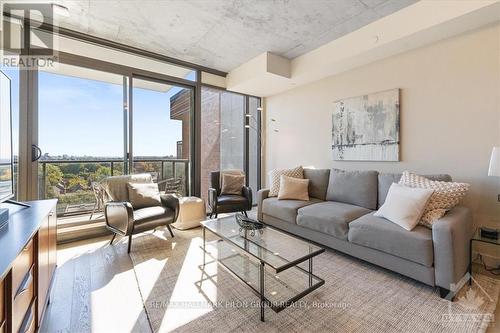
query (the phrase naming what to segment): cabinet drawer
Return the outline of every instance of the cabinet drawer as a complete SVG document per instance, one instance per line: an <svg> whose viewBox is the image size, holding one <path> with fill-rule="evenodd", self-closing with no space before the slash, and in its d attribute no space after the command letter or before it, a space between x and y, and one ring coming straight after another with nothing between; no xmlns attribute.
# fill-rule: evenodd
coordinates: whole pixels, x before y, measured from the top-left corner
<svg viewBox="0 0 500 333"><path fill-rule="evenodd" d="M29 309L26 313L18 332L21 333L34 333L36 328L35 321L35 306L36 302L34 301L33 301Z"/></svg>
<svg viewBox="0 0 500 333"><path fill-rule="evenodd" d="M22 324L28 309L32 303L34 296L34 290L33 267L29 272L26 277L22 282L18 291L15 295L12 307L12 324L13 332L17 332Z"/></svg>
<svg viewBox="0 0 500 333"><path fill-rule="evenodd" d="M33 259L34 255L33 250L33 240L31 240L21 252L15 260L12 267L12 288L14 295L18 291L19 287L33 264Z"/></svg>

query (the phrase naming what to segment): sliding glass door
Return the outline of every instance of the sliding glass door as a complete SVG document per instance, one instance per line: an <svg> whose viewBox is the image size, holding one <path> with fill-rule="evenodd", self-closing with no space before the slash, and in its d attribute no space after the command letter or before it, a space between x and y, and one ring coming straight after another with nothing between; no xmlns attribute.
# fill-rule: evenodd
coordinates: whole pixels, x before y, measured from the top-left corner
<svg viewBox="0 0 500 333"><path fill-rule="evenodd" d="M193 100L194 94L192 88L177 86L161 81L151 79L136 78L132 79L132 108L131 119L132 129L131 133L132 143L130 151L132 156L132 169L133 173L147 172L152 174L155 181L158 181L160 189L188 195L190 191L191 130L191 122L194 104Z"/></svg>
<svg viewBox="0 0 500 333"><path fill-rule="evenodd" d="M107 176L123 174L125 170L124 105L124 76L70 65L59 64L57 71L48 72L40 71L38 77L38 148L34 146L34 157L38 158L38 197L42 199L58 198L57 210L59 215L69 215L92 211L96 204L95 184Z"/></svg>

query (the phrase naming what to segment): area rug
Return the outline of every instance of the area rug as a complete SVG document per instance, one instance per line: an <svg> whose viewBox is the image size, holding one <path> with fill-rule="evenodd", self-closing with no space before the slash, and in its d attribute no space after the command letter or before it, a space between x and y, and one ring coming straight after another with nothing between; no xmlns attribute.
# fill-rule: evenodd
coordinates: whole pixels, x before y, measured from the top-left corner
<svg viewBox="0 0 500 333"><path fill-rule="evenodd" d="M202 233L200 228L187 231L176 231L175 238L171 238L163 231L135 236L130 254L148 318L153 332L197 332L201 331L218 332L391 332L484 332L493 316L499 293L500 281L481 275L475 275L476 282L471 289L465 285L454 302L441 299L435 289L400 275L329 249L314 260L314 272L325 280L325 284L305 297L294 306L277 313L266 307L266 322L260 322L258 298L243 284L215 263L208 263L202 271ZM127 246L124 239L119 246Z"/></svg>

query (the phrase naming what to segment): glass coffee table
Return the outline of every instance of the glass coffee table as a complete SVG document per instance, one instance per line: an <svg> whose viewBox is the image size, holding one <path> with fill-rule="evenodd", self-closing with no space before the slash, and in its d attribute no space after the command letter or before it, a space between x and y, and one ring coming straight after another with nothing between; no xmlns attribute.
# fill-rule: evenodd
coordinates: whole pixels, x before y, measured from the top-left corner
<svg viewBox="0 0 500 333"><path fill-rule="evenodd" d="M323 253L325 249L271 227L267 226L263 229L252 232L241 230L234 216L202 221L203 233L203 268L206 263L206 255L208 255L215 261L250 288L260 299L260 320L264 321L265 304L277 313L281 311L311 292L324 284L324 280L313 274L313 257ZM206 234L207 230L216 236L214 241L207 241Z"/></svg>

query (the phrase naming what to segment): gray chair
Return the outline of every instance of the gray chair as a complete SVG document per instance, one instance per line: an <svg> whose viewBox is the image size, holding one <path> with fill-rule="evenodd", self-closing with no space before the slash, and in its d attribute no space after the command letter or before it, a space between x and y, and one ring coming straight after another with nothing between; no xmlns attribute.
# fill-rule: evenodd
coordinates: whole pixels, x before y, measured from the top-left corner
<svg viewBox="0 0 500 333"><path fill-rule="evenodd" d="M211 210L210 217L215 216L216 219L219 213L242 212L246 217L247 215L246 211L252 209L252 192L251 187L243 186L239 195L233 194L222 194L220 184L220 171L211 172L211 186L208 191L208 196L209 206Z"/></svg>
<svg viewBox="0 0 500 333"><path fill-rule="evenodd" d="M150 174L136 174L138 175L115 176L109 177L103 180L102 184L105 194L105 219L107 228L114 233L113 237L109 243L112 244L117 234L129 237L128 249L128 253L130 253L132 241L132 235L144 232L162 226L166 226L169 231L171 236L174 237L170 224L175 222L179 214L179 202L176 196L169 194L161 194L161 205L136 209L134 209L129 200L127 183L144 183L153 182L152 178Z"/></svg>

